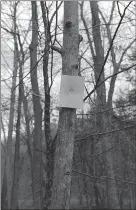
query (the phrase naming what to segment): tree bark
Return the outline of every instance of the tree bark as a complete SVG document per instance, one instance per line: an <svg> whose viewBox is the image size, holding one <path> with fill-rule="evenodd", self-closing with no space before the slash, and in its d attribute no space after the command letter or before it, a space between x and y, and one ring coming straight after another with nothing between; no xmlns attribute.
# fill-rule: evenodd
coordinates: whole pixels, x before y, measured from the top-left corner
<svg viewBox="0 0 136 210"><path fill-rule="evenodd" d="M31 147L30 138L31 135L29 123L28 110L28 103L27 99L25 95L24 84L22 80L21 84L22 92L22 99L24 111L26 126L26 143L28 150L29 157L30 161L31 175L32 183L31 187L32 185L32 193L34 188L34 183L32 178L33 176L33 166L32 168L33 162L33 156ZM21 60L19 55L20 53L18 49L18 45L15 47L17 48L18 60L20 71L22 78L23 81L23 70L25 55L23 49L23 44L22 46L20 35L18 35L18 39L21 51L21 54L22 58ZM34 199L33 201L33 206L34 204Z"/></svg>
<svg viewBox="0 0 136 210"><path fill-rule="evenodd" d="M11 97L10 102L10 109L9 118L8 135L6 151L7 162L6 165L7 183L7 196L8 208L10 209L11 196L12 182L12 176L13 172L12 165L13 167L12 154L12 135L13 131L14 113L15 99L16 85L17 71L18 67L17 60L17 54L15 45L16 43L16 34L15 36L16 30L16 9L17 5L15 2L14 9L13 20L14 30L13 28L14 34L13 36L14 40L14 65L12 81Z"/></svg>
<svg viewBox="0 0 136 210"><path fill-rule="evenodd" d="M59 125L58 136L57 140L55 156L54 171L53 184L52 197L51 202L50 209L69 209L70 194L71 178L72 163L74 143L75 131L76 109L66 108L61 108L59 115ZM64 19L63 42L62 65L62 75L78 75L78 47L79 43L78 24L78 2L74 1L64 1Z"/></svg>
<svg viewBox="0 0 136 210"><path fill-rule="evenodd" d="M32 41L30 47L30 57L31 77L31 81L33 94L32 99L33 97L33 103L34 119L35 121L34 126L33 153L33 161L32 166L33 174L32 178L33 186L33 192L34 208L39 209L41 209L43 204L42 203L42 152L41 154L42 146L42 112L39 95L40 95L39 91L37 75L37 56L38 36L38 25L37 10L37 6L35 1L33 1L31 2L32 10Z"/></svg>
<svg viewBox="0 0 136 210"><path fill-rule="evenodd" d="M4 171L3 180L1 192L1 209L4 210L6 207L7 209L7 202L6 198L7 188L7 182L6 167L6 158L5 156L5 160Z"/></svg>
<svg viewBox="0 0 136 210"><path fill-rule="evenodd" d="M98 13L99 10L97 2L91 0L90 5L92 13L92 29L93 37L95 48L96 55L94 61L95 77L96 83L102 68L102 66L104 62L104 51L102 45L100 29L100 21ZM116 182L114 181L107 180L108 194L109 205L108 208L116 209L120 209L117 189ZM97 92L97 100L98 112L100 112L106 108L106 92L105 83L104 83L96 90ZM113 164L113 157L111 153L109 153L111 152L107 153L103 156L104 158L107 175L108 176L115 177L114 169ZM109 127L109 117L107 114L106 116L100 113L97 116L97 127L99 131L99 132L103 132L105 129ZM101 145L101 149L104 150L105 148L109 148L113 146L112 145L110 137L106 136L99 144ZM99 82L103 81L105 79L104 72L103 70Z"/></svg>
<svg viewBox="0 0 136 210"><path fill-rule="evenodd" d="M18 101L18 105L17 114L18 112L16 127L16 140L15 147L14 164L13 181L12 189L11 202L11 209L18 209L19 207L19 185L20 169L20 130L21 124L20 126L21 115L21 111L22 95L22 73L20 68L19 73L19 92ZM17 53L17 41L16 39L15 47ZM18 54L17 56L19 56Z"/></svg>
<svg viewBox="0 0 136 210"><path fill-rule="evenodd" d="M45 126L44 124L45 132L45 136L47 144L47 146L50 142L50 90L49 86L48 69L49 54L50 46L50 34L49 27L50 29L49 22L45 8L44 2L41 1L42 16L43 18L44 26L45 40L45 44L43 60L43 67L44 83L45 100L45 105L44 120Z"/></svg>
<svg viewBox="0 0 136 210"><path fill-rule="evenodd" d="M20 126L21 110L21 97L19 92L18 107L18 117L16 127L16 139L15 148L14 165L13 182L12 188L11 203L11 209L18 209L19 207L19 201L18 203L19 197L19 185L20 169Z"/></svg>
<svg viewBox="0 0 136 210"><path fill-rule="evenodd" d="M94 62L94 70L95 77L96 83L98 79L101 72L102 66L104 62L104 52L102 44L100 28L100 21L98 13L98 6L97 2L90 2L90 4L92 15L92 32L95 49L95 54L93 58ZM98 103L97 104L100 109L104 108L106 104L106 92L105 83L103 83L99 88L98 87L96 91L97 93L97 99ZM99 80L99 82L98 84L105 79L104 71L103 71Z"/></svg>
<svg viewBox="0 0 136 210"><path fill-rule="evenodd" d="M46 163L47 175L46 185L45 194L45 207L48 208L49 204L50 206L51 192L53 176L53 152L51 147L51 143L50 126L50 89L49 85L48 66L49 59L50 41L50 30L49 21L46 9L43 1L41 1L41 6L43 21L44 25L45 43L43 61L43 66L44 84L45 103L44 112L44 128L46 147L46 159L47 165Z"/></svg>

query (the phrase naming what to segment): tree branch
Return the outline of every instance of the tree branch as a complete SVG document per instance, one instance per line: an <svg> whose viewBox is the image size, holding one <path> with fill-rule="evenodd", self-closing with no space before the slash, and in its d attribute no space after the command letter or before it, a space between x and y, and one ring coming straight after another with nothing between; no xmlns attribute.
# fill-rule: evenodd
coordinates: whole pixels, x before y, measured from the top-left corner
<svg viewBox="0 0 136 210"><path fill-rule="evenodd" d="M101 133L97 133L91 134L87 136L83 137L79 139L75 139L75 143L76 142L89 138L87 137L96 136L107 135L107 134L115 132L122 130L129 129L135 127L136 125L134 124L135 125L128 126L126 127L113 130ZM134 147L136 146L134 145L133 145Z"/></svg>
<svg viewBox="0 0 136 210"><path fill-rule="evenodd" d="M57 46L52 45L51 48L52 50L56 51L62 55L62 48L57 47Z"/></svg>
<svg viewBox="0 0 136 210"><path fill-rule="evenodd" d="M133 65L127 68L123 68L123 70L115 73L115 74L109 76L100 83L96 85L95 84L95 88L82 100L84 101L89 97L90 97L91 94L103 83L110 78L114 76L123 72L127 71L136 66L136 64ZM88 97L87 98L87 96L88 96Z"/></svg>
<svg viewBox="0 0 136 210"><path fill-rule="evenodd" d="M61 1L59 5L57 7L52 16L50 20L50 26L52 22L54 17L61 5L62 5L63 1Z"/></svg>
<svg viewBox="0 0 136 210"><path fill-rule="evenodd" d="M99 177L90 175L91 174L88 174L74 170L72 170L72 171L82 175L87 176L91 178L98 179L109 179L114 180L120 182L129 184L133 184L136 185L136 183L135 182L127 181L119 179L113 178L114 177L103 176Z"/></svg>
<svg viewBox="0 0 136 210"><path fill-rule="evenodd" d="M106 63L110 52L113 45L114 40L121 25L123 19L125 15L126 10L132 2L133 1L129 2L127 6L126 6L119 22L114 34L112 39L111 42L110 46L107 52L106 56L104 60L104 63L101 70L99 75L95 86L93 92L95 91L98 86L100 78L104 70L104 67ZM92 94L92 90L84 99L84 101Z"/></svg>
<svg viewBox="0 0 136 210"><path fill-rule="evenodd" d="M121 18L122 16L122 15L120 11L119 5L119 1L117 1L117 4L118 12L120 16Z"/></svg>
<svg viewBox="0 0 136 210"><path fill-rule="evenodd" d="M111 150L116 147L116 146L120 144L121 143L118 143L116 144L112 147L99 153L95 154L89 154L84 157L83 157L79 160L73 162L73 164L75 164L89 157L98 156L103 154Z"/></svg>

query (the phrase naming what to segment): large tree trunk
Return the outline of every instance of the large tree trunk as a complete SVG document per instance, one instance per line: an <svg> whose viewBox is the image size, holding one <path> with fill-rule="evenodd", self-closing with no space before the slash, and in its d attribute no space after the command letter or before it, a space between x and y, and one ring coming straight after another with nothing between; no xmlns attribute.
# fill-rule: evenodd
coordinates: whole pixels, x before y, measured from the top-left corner
<svg viewBox="0 0 136 210"><path fill-rule="evenodd" d="M44 120L45 126L44 124L45 132L45 136L47 144L47 146L50 142L50 90L49 85L48 68L49 57L50 43L50 39L49 22L46 10L45 11L45 7L44 2L41 1L42 16L43 18L44 26L45 40L45 44L43 60L43 67L44 83L45 100L45 105Z"/></svg>
<svg viewBox="0 0 136 210"><path fill-rule="evenodd" d="M16 137L15 150L14 161L14 165L13 182L12 188L11 203L11 209L18 209L19 207L19 201L18 203L19 197L19 185L20 169L20 126L21 110L21 92L19 91L18 108L18 115L16 127Z"/></svg>
<svg viewBox="0 0 136 210"><path fill-rule="evenodd" d="M22 86L22 98L24 111L26 126L26 136L27 134L26 140L26 144L28 149L29 159L30 157L31 171L31 176L32 174L32 159L33 157L31 147L30 138L31 134L29 122L29 119L28 112L29 114L28 105L27 97L25 95L24 83L23 80L21 84ZM22 81L23 79L23 71L25 60L24 61L25 57L25 54L23 48L23 44L22 46L20 35L18 35L18 39L21 51L22 60L21 58L20 60L20 56L18 56L18 61L22 77ZM18 47L17 45L17 49L18 55L19 55L19 52ZM32 185L33 187L33 182Z"/></svg>
<svg viewBox="0 0 136 210"><path fill-rule="evenodd" d="M71 179L71 175L73 154L75 131L76 109L62 108L59 114L59 126L57 142L55 156L54 169L53 186L51 204L50 209L69 209L70 193ZM78 2L74 1L64 1L64 21L63 42L62 65L62 74L69 75L78 75L78 43L79 45L78 38Z"/></svg>
<svg viewBox="0 0 136 210"><path fill-rule="evenodd" d="M16 85L17 71L18 67L17 60L17 54L15 46L16 40L16 9L17 5L15 2L14 9L14 13L13 18L14 30L13 28L14 33L13 38L14 36L14 65L12 81L11 97L10 102L10 109L9 118L8 135L6 151L7 162L6 165L7 183L7 194L8 208L10 209L11 196L12 182L12 175L13 171L12 166L13 166L12 155L12 139L13 127L14 117L14 113L15 107L14 109L15 103L15 99Z"/></svg>
<svg viewBox="0 0 136 210"><path fill-rule="evenodd" d="M30 161L31 173L31 179L33 175L33 166L32 168L33 160L33 156L31 146L30 139L30 135L31 135L29 123L28 110L28 103L27 99L25 95L24 85L23 80L21 84L22 92L22 99L24 111L26 126L26 143L28 150L29 157ZM20 71L22 77L23 79L23 71L25 55L23 49L23 44L22 46L20 35L18 35L18 39L21 51L21 54L22 58L21 60L19 55L20 53L18 49L18 45L16 45L17 52L18 56L18 60ZM32 181L32 192L34 188L33 178ZM33 203L34 205L34 201L33 199Z"/></svg>
<svg viewBox="0 0 136 210"><path fill-rule="evenodd" d="M100 30L100 21L99 17L98 12L99 11L97 2L91 0L90 4L92 13L92 30L94 43L96 55L94 61L95 77L96 83L97 81L103 65L104 63L104 51L102 45ZM119 202L116 181L113 181L107 180L108 194L109 206L107 207L114 209L119 209ZM98 112L101 112L106 108L106 94L105 83L104 83L96 90L97 94L97 100ZM111 152L107 152L104 156L105 165L107 174L107 176L115 178L115 176L113 164L113 157ZM101 113L97 114L97 127L99 131L100 132L104 132L107 128L111 127L109 125L108 115L106 116ZM106 136L101 141L100 143L102 151L106 148L111 148L112 146L112 142L110 137ZM103 71L100 78L99 82L100 82L104 80L104 71Z"/></svg>
<svg viewBox="0 0 136 210"><path fill-rule="evenodd" d="M24 83L22 81L22 98L24 111L26 126L26 143L28 150L29 157L30 161L31 173L32 185L31 183L32 189L32 193L35 188L35 183L33 177L34 172L33 169L34 169L33 164L33 155L32 151L30 138L31 134L29 122L29 119L28 112L29 114L28 105L27 97L25 95ZM23 44L22 46L20 35L18 35L18 39L21 51L22 58L21 60L19 56L18 57L18 61L20 69L22 76L23 79L23 70L25 55L23 49ZM33 205L35 205L34 202L35 199L33 195ZM19 52L18 47L17 45L17 49L18 55L19 55Z"/></svg>
<svg viewBox="0 0 136 210"><path fill-rule="evenodd" d="M47 176L45 194L45 203L46 208L50 205L51 193L52 184L53 176L53 153L50 146L51 144L50 125L50 89L49 85L48 68L49 57L50 43L50 32L49 27L50 29L49 22L47 13L47 9L45 9L45 5L43 1L41 1L41 6L43 21L44 25L45 43L43 61L43 66L44 84L45 103L44 112L44 127L46 146L46 162Z"/></svg>
<svg viewBox="0 0 136 210"><path fill-rule="evenodd" d="M30 135L31 135L29 123L29 119L28 112L29 112L28 108L28 104L27 97L25 95L24 83L23 80L21 84L22 92L22 98L24 111L26 124L26 132L27 136L26 140L26 144L28 148L28 152L30 159L30 163L32 160L32 153L30 143ZM21 51L21 55L22 59L21 60L19 55L18 57L18 61L20 70L22 77L22 81L23 79L23 71L25 60L24 61L25 57L25 54L23 48L23 46L21 42L21 38L19 34L18 33L18 38L19 44ZM17 51L18 56L20 53L18 47L18 45L16 45Z"/></svg>
<svg viewBox="0 0 136 210"><path fill-rule="evenodd" d="M16 140L15 147L14 164L13 181L12 189L11 202L11 209L18 209L19 207L19 185L20 169L20 128L21 112L22 95L22 72L20 68L19 73L19 92L18 101L18 105L17 114L18 112L16 127ZM15 44L16 52L18 52L17 47L17 39ZM17 56L19 56L18 54Z"/></svg>
<svg viewBox="0 0 136 210"><path fill-rule="evenodd" d="M31 1L32 9L32 41L30 47L30 58L31 76L31 80L33 96L33 100L34 120L35 120L34 129L33 156L33 161L32 165L33 175L32 177L33 181L33 192L34 208L39 209L43 208L42 207L42 151L41 153L42 147L42 112L39 95L40 95L38 86L37 71L37 55L38 35L38 25L37 10L37 6L35 1L33 1L32 3Z"/></svg>

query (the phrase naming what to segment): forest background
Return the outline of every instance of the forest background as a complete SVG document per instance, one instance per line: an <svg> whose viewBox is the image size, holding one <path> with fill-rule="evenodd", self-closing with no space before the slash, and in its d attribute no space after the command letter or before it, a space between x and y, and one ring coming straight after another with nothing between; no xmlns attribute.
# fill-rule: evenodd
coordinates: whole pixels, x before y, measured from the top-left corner
<svg viewBox="0 0 136 210"><path fill-rule="evenodd" d="M109 208L122 209L136 209L136 203L135 197L136 187L136 167L135 163L136 159L136 133L135 129L136 125L136 24L136 4L134 1L106 2L107 1L91 2L87 1L83 2L79 1L78 4L79 43L78 70L78 76L84 77L84 106L83 110L77 109L76 114L74 145L74 156L71 152L72 165L70 194L66 196L70 203L70 208L89 209ZM65 23L64 2L56 1L37 2L23 1L2 1L1 6L1 56L2 60L1 65L1 108L2 112L1 123L1 133L2 185L1 189L2 209L6 208L33 209L49 208L52 203L52 198L54 174L59 174L54 167L55 152L58 144L59 147L58 123L61 123L61 110L58 105L61 75L64 71L62 68L63 64L63 49L65 33L64 27ZM63 164L69 159L63 155ZM72 1L68 7L72 9ZM74 38L74 30L72 36Z"/></svg>

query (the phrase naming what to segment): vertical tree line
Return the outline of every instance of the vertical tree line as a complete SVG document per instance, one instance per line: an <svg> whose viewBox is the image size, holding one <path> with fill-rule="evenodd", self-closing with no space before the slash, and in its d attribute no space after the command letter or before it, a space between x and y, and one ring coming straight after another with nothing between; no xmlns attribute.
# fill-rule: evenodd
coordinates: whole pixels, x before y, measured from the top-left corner
<svg viewBox="0 0 136 210"><path fill-rule="evenodd" d="M26 19L20 18L21 9L24 2L16 1L2 4L8 11L2 10L2 39L12 55L13 67L10 67L8 58L2 54L4 63L3 68L7 65L6 73L2 75L2 83L10 92L10 98L6 102L6 90L2 97L2 132L3 136L2 149L4 161L1 196L1 209L20 209L24 208L41 209L69 209L73 208L80 209L101 209L127 209L136 209L135 194L136 185L135 178L135 125L136 96L134 71L136 66L134 45L136 40L132 35L134 28L132 15L135 8L134 2L123 3L111 1L108 15L101 6L100 2L91 1L85 2L72 1L56 2L38 2L34 1L26 3L29 20L25 26ZM83 76L85 80L85 96L83 100L85 107L82 111L71 108L62 107L57 110L53 101L55 97L53 91L58 92L54 87L57 75ZM119 79L124 82L124 86L130 85L130 90L119 92ZM127 36L123 37L123 26L127 27ZM57 114L58 123L53 123L52 117ZM7 18L11 21L11 27L6 24ZM23 180L25 186L22 191L22 187ZM54 138L52 133L56 128ZM60 19L63 12L63 20ZM131 29L126 26L131 25ZM9 79L5 79L7 74ZM25 187L26 191L22 192ZM116 88L118 93L116 96Z"/></svg>

